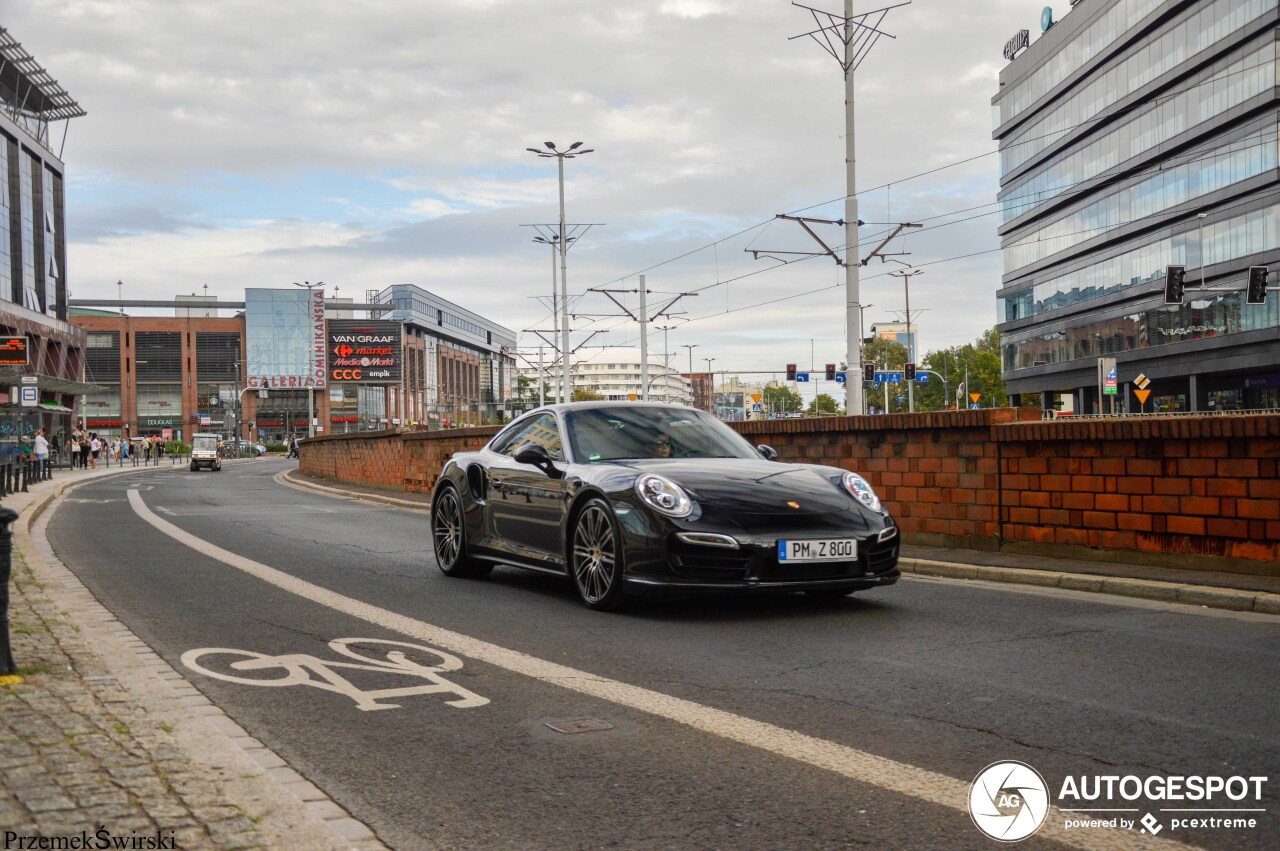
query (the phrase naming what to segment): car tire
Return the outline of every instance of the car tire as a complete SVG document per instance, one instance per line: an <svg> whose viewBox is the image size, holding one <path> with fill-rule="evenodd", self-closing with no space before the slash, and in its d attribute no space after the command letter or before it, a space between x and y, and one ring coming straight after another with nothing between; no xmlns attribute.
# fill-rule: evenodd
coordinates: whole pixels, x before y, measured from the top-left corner
<svg viewBox="0 0 1280 851"><path fill-rule="evenodd" d="M609 505L601 498L591 498L578 513L569 535L568 558L569 572L583 604L594 610L607 611L620 609L624 602L623 561L620 528Z"/></svg>
<svg viewBox="0 0 1280 851"><path fill-rule="evenodd" d="M190 465L190 472L198 472L200 466L196 462L192 461Z"/></svg>
<svg viewBox="0 0 1280 851"><path fill-rule="evenodd" d="M431 515L431 529L434 553L438 567L446 576L460 578L480 578L492 571L492 565L474 562L467 554L465 522L459 490L450 484L442 485L440 494L433 503Z"/></svg>

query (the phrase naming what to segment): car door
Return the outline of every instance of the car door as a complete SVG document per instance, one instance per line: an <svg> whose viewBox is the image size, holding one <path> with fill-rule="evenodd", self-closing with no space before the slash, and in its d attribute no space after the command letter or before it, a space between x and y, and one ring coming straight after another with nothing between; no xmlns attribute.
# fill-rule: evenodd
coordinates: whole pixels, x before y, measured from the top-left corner
<svg viewBox="0 0 1280 851"><path fill-rule="evenodd" d="M513 457L518 449L530 443L541 445L553 461L563 467L564 455L558 422L554 414L547 412L530 418L529 422L493 450L497 456L489 472L487 502L493 529L506 545L517 554L538 560L563 559L563 548L560 540L561 520L567 483L565 478L554 478L538 467L517 463Z"/></svg>

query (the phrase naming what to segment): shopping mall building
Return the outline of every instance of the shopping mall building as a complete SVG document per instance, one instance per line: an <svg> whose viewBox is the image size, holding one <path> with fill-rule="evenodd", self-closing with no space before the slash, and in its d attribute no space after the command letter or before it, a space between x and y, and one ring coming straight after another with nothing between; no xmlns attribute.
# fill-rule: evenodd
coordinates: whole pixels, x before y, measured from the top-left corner
<svg viewBox="0 0 1280 851"><path fill-rule="evenodd" d="M107 300L76 300L71 320L85 335L86 375L100 390L80 400L76 420L102 435L184 437L202 430L278 444L290 436L306 436L310 416L314 416L318 434L399 427L429 428L500 421L508 413L511 332L419 288L395 286L371 294L367 304L325 297L323 289L247 289L242 303L195 296L135 304L140 307L172 309L170 316L137 316L98 308L117 304ZM398 295L408 292L430 301L435 311L430 322L396 306Z"/></svg>
<svg viewBox="0 0 1280 851"><path fill-rule="evenodd" d="M999 224L1005 269L997 300L1005 382L1011 397L1034 396L1046 409L1068 399L1076 412L1099 411L1098 359L1116 359L1117 411L1152 410L1197 411L1280 408L1280 292L1270 291L1264 305L1246 305L1244 292L1249 266L1270 266L1273 287L1280 275L1280 181L1277 170L1277 41L1280 0L1092 0L1072 5L1059 22L1045 8L1035 41L1027 30L1014 31L992 105L1000 158ZM1165 304L1164 289L1168 266L1185 266L1186 295L1182 304ZM1029 18L1040 12L1040 4L1027 3Z"/></svg>

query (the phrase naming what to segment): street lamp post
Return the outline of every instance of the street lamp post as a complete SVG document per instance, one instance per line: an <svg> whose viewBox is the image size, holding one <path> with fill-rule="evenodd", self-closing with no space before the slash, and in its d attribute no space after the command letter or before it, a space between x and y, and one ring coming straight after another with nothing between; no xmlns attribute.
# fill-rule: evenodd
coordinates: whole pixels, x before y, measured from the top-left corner
<svg viewBox="0 0 1280 851"><path fill-rule="evenodd" d="M709 358L702 358L706 363L706 368L707 374L711 377L712 385L710 397L708 401L708 412L713 412L715 405L715 398L716 392L715 387L714 376L711 365L716 358L713 357Z"/></svg>
<svg viewBox="0 0 1280 851"><path fill-rule="evenodd" d="M914 352L914 342L911 332L911 315L909 301L909 281L912 276L924 274L924 270L913 269L890 272L890 274L902 278L904 282L904 294L908 343L908 363L915 363ZM908 411L914 413L914 381L908 381Z"/></svg>
<svg viewBox="0 0 1280 851"><path fill-rule="evenodd" d="M120 302L120 308L119 312L122 317L124 314L124 310L122 292L122 287L123 285L121 280L117 280L118 295L118 299Z"/></svg>
<svg viewBox="0 0 1280 851"><path fill-rule="evenodd" d="M691 393L691 407L697 407L693 403L693 390L694 374L692 366L692 348L698 347L698 344L680 344L688 350L689 366L689 377Z"/></svg>
<svg viewBox="0 0 1280 851"><path fill-rule="evenodd" d="M564 160L592 152L594 149L578 150L583 143L575 142L563 151L557 150L555 142L544 142L546 150L531 148L526 149L543 158L556 157L558 164L559 211L560 291L560 323L562 368L562 397L566 402L572 400L570 364L570 347L568 318L567 273L567 241L565 231L564 172Z"/></svg>
<svg viewBox="0 0 1280 851"><path fill-rule="evenodd" d="M308 437L315 437L315 421L313 376L312 381L308 382L307 388L308 412ZM294 282L294 285L307 289L308 295L307 314L310 319L313 308L313 297L312 292L314 288L322 287L325 282L318 282L314 284L307 282L300 283ZM309 350L308 373L312 372L316 355L315 348L314 333L308 332Z"/></svg>

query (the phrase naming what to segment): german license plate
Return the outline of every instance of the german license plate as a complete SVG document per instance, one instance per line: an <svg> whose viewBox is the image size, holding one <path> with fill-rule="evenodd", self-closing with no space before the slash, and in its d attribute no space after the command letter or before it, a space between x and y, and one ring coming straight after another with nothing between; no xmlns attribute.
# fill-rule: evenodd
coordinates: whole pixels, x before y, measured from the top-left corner
<svg viewBox="0 0 1280 851"><path fill-rule="evenodd" d="M857 539L778 540L778 561L783 562L850 561L857 559Z"/></svg>

